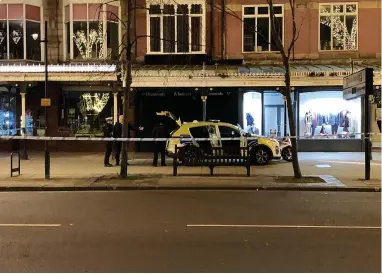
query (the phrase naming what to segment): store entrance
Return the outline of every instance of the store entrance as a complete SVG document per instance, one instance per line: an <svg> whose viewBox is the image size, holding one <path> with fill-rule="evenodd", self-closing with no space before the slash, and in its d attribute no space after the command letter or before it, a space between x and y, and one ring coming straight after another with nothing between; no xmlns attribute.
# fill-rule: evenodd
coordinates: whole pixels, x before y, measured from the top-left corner
<svg viewBox="0 0 382 274"><path fill-rule="evenodd" d="M187 88L170 88L166 89L140 89L136 91L135 112L135 124L144 126L144 130L139 136L148 138L152 137L152 130L159 119L155 112L165 111L169 111L183 122L202 121L203 108L202 101L200 97L200 93L196 93L195 89ZM207 107L207 120L218 120L236 125L238 122L238 93L230 89L220 89L216 88L208 92ZM136 147L136 151L140 152L153 151L153 143L149 142L141 142ZM174 123L165 124L166 132L170 133L174 128Z"/></svg>
<svg viewBox="0 0 382 274"><path fill-rule="evenodd" d="M284 120L285 109L284 105L265 105L264 108L264 116L265 120L264 125L264 131L266 136L283 136L285 135L284 128L285 121Z"/></svg>

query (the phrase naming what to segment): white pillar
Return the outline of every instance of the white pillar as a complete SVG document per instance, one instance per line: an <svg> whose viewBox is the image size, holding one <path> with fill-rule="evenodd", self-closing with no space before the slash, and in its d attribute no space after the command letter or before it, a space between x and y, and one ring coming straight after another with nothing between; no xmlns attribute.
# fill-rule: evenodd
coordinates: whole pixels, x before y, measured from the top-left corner
<svg viewBox="0 0 382 274"><path fill-rule="evenodd" d="M25 134L26 126L26 93L24 92L22 92L20 93L21 97L21 124L20 122L21 130L21 135L23 135Z"/></svg>
<svg viewBox="0 0 382 274"><path fill-rule="evenodd" d="M113 93L114 97L114 103L113 112L114 110L113 117L113 123L115 124L118 120L118 93L116 92Z"/></svg>

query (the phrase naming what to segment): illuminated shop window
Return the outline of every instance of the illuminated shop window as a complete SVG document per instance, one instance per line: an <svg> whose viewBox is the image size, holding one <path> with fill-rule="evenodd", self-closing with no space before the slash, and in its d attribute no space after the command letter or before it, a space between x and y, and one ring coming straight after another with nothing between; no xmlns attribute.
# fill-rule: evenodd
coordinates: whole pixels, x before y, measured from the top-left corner
<svg viewBox="0 0 382 274"><path fill-rule="evenodd" d="M65 103L65 109L62 109L61 117L62 121L61 126L62 126L62 130L66 132L66 136L83 136L87 137L92 136L102 137L103 133L102 128L105 123L105 119L112 116L112 101L109 93L94 93L66 92L65 93L63 98Z"/></svg>
<svg viewBox="0 0 382 274"><path fill-rule="evenodd" d="M27 4L8 4L2 1L0 5L0 59L19 60L28 60L41 61L41 7Z"/></svg>
<svg viewBox="0 0 382 274"><path fill-rule="evenodd" d="M343 3L339 4L321 4L320 7L320 50L356 50L358 47L357 43L358 35L358 8L357 3Z"/></svg>
<svg viewBox="0 0 382 274"><path fill-rule="evenodd" d="M0 135L15 135L16 133L16 95L8 92L0 92Z"/></svg>
<svg viewBox="0 0 382 274"><path fill-rule="evenodd" d="M300 101L299 120L299 136L302 137L319 139L326 138L334 139L347 138L359 138L362 136L355 134L361 132L361 99L359 98L352 100L344 100L342 91L320 91L316 92L301 93L299 96Z"/></svg>
<svg viewBox="0 0 382 274"><path fill-rule="evenodd" d="M120 44L119 33L119 6L102 2L96 3L88 3L71 1L67 1L64 8L65 28L65 34L66 40L65 47L66 59L108 59L115 60L119 55L119 48Z"/></svg>
<svg viewBox="0 0 382 274"><path fill-rule="evenodd" d="M261 135L262 131L262 97L260 92L245 92L243 99L243 123L244 123L243 127L246 132L253 134L257 134Z"/></svg>

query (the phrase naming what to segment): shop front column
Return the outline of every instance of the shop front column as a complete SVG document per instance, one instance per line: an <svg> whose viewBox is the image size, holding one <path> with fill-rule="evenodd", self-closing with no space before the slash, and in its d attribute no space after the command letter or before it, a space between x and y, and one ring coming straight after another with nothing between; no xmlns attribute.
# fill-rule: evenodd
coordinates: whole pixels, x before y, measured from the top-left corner
<svg viewBox="0 0 382 274"><path fill-rule="evenodd" d="M24 87L23 89L20 93L21 97L21 118L20 129L21 127L20 135L24 136L26 132L26 91Z"/></svg>
<svg viewBox="0 0 382 274"><path fill-rule="evenodd" d="M115 124L118 120L118 92L113 92L113 97L114 95L113 100L114 98L113 103L113 123Z"/></svg>
<svg viewBox="0 0 382 274"><path fill-rule="evenodd" d="M21 99L21 114L20 129L21 127L20 134L22 136L26 136L26 84L22 84L21 87L20 95ZM22 159L27 160L28 160L27 145L27 140L24 140L23 142Z"/></svg>

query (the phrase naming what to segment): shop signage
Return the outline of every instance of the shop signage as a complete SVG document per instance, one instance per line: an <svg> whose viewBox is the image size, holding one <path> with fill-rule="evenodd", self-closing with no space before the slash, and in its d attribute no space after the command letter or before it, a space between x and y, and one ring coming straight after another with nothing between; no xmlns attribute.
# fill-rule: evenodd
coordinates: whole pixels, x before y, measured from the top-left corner
<svg viewBox="0 0 382 274"><path fill-rule="evenodd" d="M208 92L208 96L219 96L230 95L228 93L218 92Z"/></svg>
<svg viewBox="0 0 382 274"><path fill-rule="evenodd" d="M174 96L181 97L188 97L192 95L192 92L174 92Z"/></svg>
<svg viewBox="0 0 382 274"><path fill-rule="evenodd" d="M352 74L346 77L344 77L343 84L343 98L346 100L354 99L358 97L363 96L366 94L366 71L365 69L358 72Z"/></svg>
<svg viewBox="0 0 382 274"><path fill-rule="evenodd" d="M141 96L150 97L164 97L166 96L165 92L141 92L141 94L140 92Z"/></svg>
<svg viewBox="0 0 382 274"><path fill-rule="evenodd" d="M43 107L47 107L51 106L51 99L49 98L42 98L41 101L41 106Z"/></svg>

